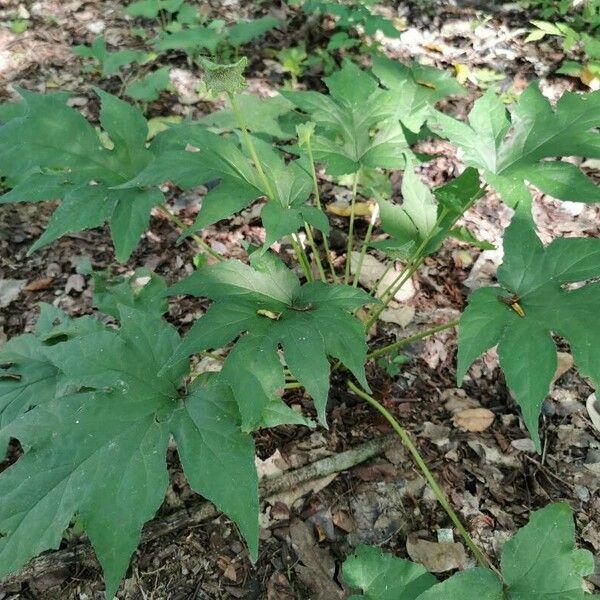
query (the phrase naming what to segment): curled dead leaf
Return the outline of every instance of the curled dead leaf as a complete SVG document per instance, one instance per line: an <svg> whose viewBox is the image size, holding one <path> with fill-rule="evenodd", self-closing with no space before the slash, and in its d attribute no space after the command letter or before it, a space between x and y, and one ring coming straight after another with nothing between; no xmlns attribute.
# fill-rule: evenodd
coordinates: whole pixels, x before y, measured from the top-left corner
<svg viewBox="0 0 600 600"><path fill-rule="evenodd" d="M470 409L466 409L454 415L453 420L454 425L471 432L481 432L487 430L492 424L495 418L494 413L487 409L483 408L472 408Z"/></svg>

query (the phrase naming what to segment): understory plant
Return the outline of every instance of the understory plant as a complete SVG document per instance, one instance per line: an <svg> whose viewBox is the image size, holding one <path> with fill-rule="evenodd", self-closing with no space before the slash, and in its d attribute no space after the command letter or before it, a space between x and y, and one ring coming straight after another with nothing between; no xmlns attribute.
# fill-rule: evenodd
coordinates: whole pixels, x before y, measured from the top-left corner
<svg viewBox="0 0 600 600"><path fill-rule="evenodd" d="M327 403L332 373L343 376L349 391L379 412L400 437L479 565L439 584L419 566L363 548L344 565L345 579L369 598L463 598L518 599L583 598L582 577L594 570L589 553L575 550L571 510L563 503L545 508L503 549L501 569L475 543L404 428L372 394L364 366L439 331L458 327L458 383L479 355L497 345L501 366L537 450L541 451L540 410L556 369L556 341L568 341L580 373L597 385L600 381L600 282L600 239L563 237L543 246L532 216L531 185L560 200L599 202L600 190L579 167L558 157L599 157L600 93L565 93L553 107L533 82L509 112L491 88L475 103L465 122L435 108L440 99L465 92L447 72L376 56L369 71L348 62L324 81L328 92L282 90L277 102L244 96L246 59L230 64L202 63L207 89L227 97L230 107L206 120L176 124L147 141L148 125L138 108L97 89L101 105L98 128L67 104L66 94L40 95L20 89L21 103L4 109L0 138L0 172L7 190L0 203L60 201L44 232L29 250L34 252L72 232L108 225L118 262L127 262L149 226L151 212L161 211L203 254L194 273L169 287L158 275L142 269L118 280L86 269L95 283L94 305L106 318L74 317L43 304L35 331L13 338L0 351L0 443L18 440L23 455L0 476L0 576L10 573L44 550L57 547L74 518L89 537L104 571L108 597L115 593L139 541L141 528L159 509L167 486L166 451L172 438L191 488L210 500L236 523L254 561L258 557L259 505L252 432L282 424L327 427ZM461 318L380 347L369 346L368 332L401 289L448 237L477 244L475 236L458 222L492 188L515 212L504 236L504 257L496 285L474 291ZM225 259L202 238L202 230L255 204L260 203L266 242L247 246L248 261ZM432 157L415 150L415 142L442 135L459 149L466 169L440 187L429 189L417 169ZM337 256L328 245L330 225L321 195L323 176L349 184L347 251ZM211 304L183 338L164 318L170 298L184 295L207 299ZM185 191L210 183L194 223L184 223L166 204L165 183ZM360 284L365 255L384 256L393 279L365 290ZM286 390L302 388L314 403L314 414L297 413L286 404ZM216 355L223 364L218 373L201 373L190 356ZM358 207L370 206L368 229L360 240L356 236ZM284 241L296 258L291 266L270 247ZM404 171L399 195L388 183L393 171Z"/></svg>

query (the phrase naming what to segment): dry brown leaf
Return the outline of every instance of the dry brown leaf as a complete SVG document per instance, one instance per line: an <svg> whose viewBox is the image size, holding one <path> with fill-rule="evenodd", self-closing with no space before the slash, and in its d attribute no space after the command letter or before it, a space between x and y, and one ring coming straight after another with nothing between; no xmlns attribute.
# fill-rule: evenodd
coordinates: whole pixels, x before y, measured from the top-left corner
<svg viewBox="0 0 600 600"><path fill-rule="evenodd" d="M420 539L413 535L409 535L407 541L406 547L409 555L412 560L421 564L429 571L435 573L439 573L463 567L467 564L467 556L463 545L459 543L438 543Z"/></svg>
<svg viewBox="0 0 600 600"><path fill-rule="evenodd" d="M471 408L458 412L453 418L454 425L471 432L482 432L488 429L492 424L495 418L494 413L487 409L483 408Z"/></svg>
<svg viewBox="0 0 600 600"><path fill-rule="evenodd" d="M32 292L41 291L46 289L50 286L53 281L53 277L44 277L32 281L25 286L24 290L28 292Z"/></svg>
<svg viewBox="0 0 600 600"><path fill-rule="evenodd" d="M351 217L351 205L343 206L332 204L328 204L326 207L326 211L337 216L344 217ZM355 216L370 216L375 205L369 202L356 202L354 212Z"/></svg>

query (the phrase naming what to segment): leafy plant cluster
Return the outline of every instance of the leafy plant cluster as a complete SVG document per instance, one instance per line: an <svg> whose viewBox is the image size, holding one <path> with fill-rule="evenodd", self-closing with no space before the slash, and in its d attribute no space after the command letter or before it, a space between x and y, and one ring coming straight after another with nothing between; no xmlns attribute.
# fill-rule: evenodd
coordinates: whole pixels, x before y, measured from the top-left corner
<svg viewBox="0 0 600 600"><path fill-rule="evenodd" d="M455 600L502 600L543 599L584 600L587 596L582 586L582 577L594 571L593 555L587 550L575 549L575 532L571 508L565 503L555 503L535 512L527 525L522 528L504 545L501 558L501 572L496 573L489 569L479 568L468 569L457 573L441 583L421 565L383 553L377 547L359 546L354 554L346 560L343 566L343 577L347 584L362 591L362 595L354 595L349 600Z"/></svg>
<svg viewBox="0 0 600 600"><path fill-rule="evenodd" d="M600 2L596 0L590 0L575 3L570 0L563 0L559 2L529 2L529 6L537 4L542 19L536 19L531 21L532 28L524 41L529 42L535 42L548 37L555 37L561 40L563 51L572 57L563 62L556 73L580 77L583 83L596 89L594 82L600 79L600 43L598 36L600 25ZM571 55L575 52L583 55L583 60L577 60Z"/></svg>
<svg viewBox="0 0 600 600"><path fill-rule="evenodd" d="M241 47L257 39L280 25L279 21L272 17L263 17L230 25L221 19L215 19L207 23L207 16L200 11L197 5L180 0L139 0L127 6L123 13L130 18L154 21L158 24L155 37L149 37L146 28L134 26L131 31L143 40L148 50L129 49L109 50L104 36L98 36L90 46L80 45L73 48L75 54L91 60L92 64L85 66L86 72L95 72L102 78L118 76L122 83L122 92L131 99L145 103L157 100L161 92L172 90L169 66L164 66L153 69L153 65L171 51L181 51L195 61L202 56L227 61L235 57Z"/></svg>
<svg viewBox="0 0 600 600"><path fill-rule="evenodd" d="M235 520L255 560L258 546L258 501L252 431L282 424L314 425L310 416L293 411L285 402L285 389L302 387L313 400L317 421L326 426L331 372L346 373L351 390L385 415L410 450L440 502L481 564L489 564L470 538L404 430L370 394L364 365L401 347L368 348L367 333L401 287L449 237L482 246L458 221L485 193L482 180L516 211L504 238L504 258L496 286L474 291L459 324L458 379L481 353L497 344L501 366L537 448L541 448L538 418L556 366L555 335L568 340L580 373L599 384L600 239L560 238L543 247L532 219L531 185L560 200L599 202L599 188L575 164L560 160L561 156L599 157L600 93L565 93L553 107L533 82L510 112L491 89L476 101L465 123L435 108L441 99L465 92L450 74L417 64L404 65L376 54L366 71L349 61L324 80L327 92L282 90L278 97L262 100L244 93L246 58L226 65L203 60L206 88L227 97L231 107L199 120L175 124L149 140L148 124L139 109L101 90L98 128L67 104L67 94L38 95L21 89L22 101L0 110L0 173L7 189L0 203L61 201L31 253L71 232L109 225L118 262L127 262L148 227L152 210L160 210L207 252L195 273L169 287L157 276L142 269L119 281L94 272L96 308L111 319L71 318L51 306L42 306L36 332L13 338L0 351L0 439L20 441L24 455L0 476L0 576L15 570L36 554L58 546L64 531L76 517L94 546L105 573L108 594L114 593L138 542L142 526L159 508L167 483L165 453L172 435L191 486ZM491 571L469 570L439 584L420 567L362 550L346 564L346 579L374 599L392 597L369 589L382 573L399 573L389 585L418 580L412 597L436 598L478 582L491 598L534 598L528 590L540 589L541 569L572 573L551 597L579 599L580 577L589 572L589 555L574 551L572 520L561 504L537 514L504 550L501 579ZM261 247L248 246L249 264L219 256L196 232L245 209L259 201L266 239ZM346 261L335 261L328 244L329 221L323 205L317 171L351 187ZM431 191L416 170L432 157L415 151L415 141L442 135L459 149L466 168L461 175ZM186 294L210 300L210 306L183 339L164 318L167 297ZM193 224L185 227L165 204L164 183L186 191L213 181ZM383 253L391 270L398 260L404 266L387 289L362 290L358 284L366 252ZM188 364L191 355L224 349L220 372L200 375ZM368 231L355 246L357 210L361 197L372 205ZM298 263L290 269L269 247L281 239L290 243ZM403 170L400 195L388 184L391 173ZM175 3L144 3L168 12ZM529 550L534 543L542 549L533 561Z"/></svg>

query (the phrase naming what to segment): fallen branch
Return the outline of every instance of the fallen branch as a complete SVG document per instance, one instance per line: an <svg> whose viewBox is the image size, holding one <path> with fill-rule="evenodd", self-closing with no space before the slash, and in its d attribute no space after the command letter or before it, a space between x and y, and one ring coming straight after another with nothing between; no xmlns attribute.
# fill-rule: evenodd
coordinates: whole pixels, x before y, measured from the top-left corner
<svg viewBox="0 0 600 600"><path fill-rule="evenodd" d="M386 435L341 453L317 461L303 467L261 480L259 488L261 498L265 498L288 489L292 489L302 483L346 470L367 460L383 453L395 443L394 435ZM70 548L47 552L32 560L19 571L8 576L1 582L1 586L11 586L69 566L77 563L99 568L93 548L89 542L85 541ZM172 532L204 522L214 518L220 514L211 502L202 501L167 516L155 519L146 524L142 532L140 544L145 544Z"/></svg>

